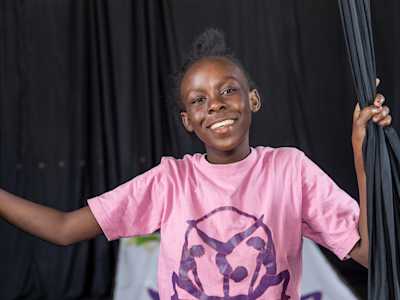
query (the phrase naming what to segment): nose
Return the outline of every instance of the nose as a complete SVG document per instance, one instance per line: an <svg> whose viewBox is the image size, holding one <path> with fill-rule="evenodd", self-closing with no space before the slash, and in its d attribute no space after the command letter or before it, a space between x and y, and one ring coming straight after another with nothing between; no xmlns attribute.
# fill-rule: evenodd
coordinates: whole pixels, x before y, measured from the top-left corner
<svg viewBox="0 0 400 300"><path fill-rule="evenodd" d="M211 96L208 102L208 114L210 114L226 109L226 104L221 98L219 95L216 95L212 97Z"/></svg>

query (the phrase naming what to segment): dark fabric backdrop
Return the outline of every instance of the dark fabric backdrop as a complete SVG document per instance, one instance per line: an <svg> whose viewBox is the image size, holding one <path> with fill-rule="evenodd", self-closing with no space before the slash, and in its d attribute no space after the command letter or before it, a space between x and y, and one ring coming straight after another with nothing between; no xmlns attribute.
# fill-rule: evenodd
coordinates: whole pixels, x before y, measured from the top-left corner
<svg viewBox="0 0 400 300"><path fill-rule="evenodd" d="M184 132L169 102L171 87L170 76L195 36L208 27L217 27L225 31L230 46L247 67L258 85L263 101L263 110L255 115L251 137L252 145L295 146L303 150L344 189L354 197L358 197L351 147L351 122L355 99L336 1L296 0L213 0L160 1L150 0L84 1L62 0L0 0L0 187L42 204L68 211L85 205L86 199L110 189L157 164L163 155L180 156L202 150L201 144ZM63 248L51 245L0 221L0 299L98 299L111 297L117 250L116 242L108 243L102 235L94 240ZM400 6L397 0L372 1L378 76L383 79L379 91L384 93L392 111L394 127L399 130L400 64L399 20ZM366 271L351 261L341 263L328 252L328 257L361 296L365 297Z"/></svg>

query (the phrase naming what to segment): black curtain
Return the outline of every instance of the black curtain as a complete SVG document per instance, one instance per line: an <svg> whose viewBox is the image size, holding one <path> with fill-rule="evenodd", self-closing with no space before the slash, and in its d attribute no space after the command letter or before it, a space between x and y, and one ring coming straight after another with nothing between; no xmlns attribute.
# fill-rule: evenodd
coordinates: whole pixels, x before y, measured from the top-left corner
<svg viewBox="0 0 400 300"><path fill-rule="evenodd" d="M251 141L253 145L296 146L302 149L330 175L343 188L356 198L358 194L351 150L351 119L356 100L346 54L337 2L280 0L229 1L193 0L182 1L128 0L109 1L35 0L0 0L0 187L37 202L64 210L70 210L83 206L87 198L108 190L155 165L164 154L177 156L202 150L201 144L184 132L170 102L171 81L169 76L179 63L194 37L208 27L218 27L226 32L228 43L247 67L258 85L263 102L263 110L254 116ZM104 237L65 248L54 246L23 233L0 220L0 299L76 299L109 297L112 290L117 244L106 242ZM394 128L399 128L399 104L395 101L400 95L400 61L394 54L399 52L399 4L394 0L372 2L377 66L377 74L382 80L379 91L384 93L392 111ZM340 263L330 255L326 255L364 299L366 283L366 271L351 261Z"/></svg>
<svg viewBox="0 0 400 300"><path fill-rule="evenodd" d="M367 135L363 146L367 183L367 195L369 243L368 299L400 299L400 275L399 271L400 241L397 235L400 229L400 220L399 193L400 141L396 131L391 127L382 128L370 122L368 126ZM348 1L338 1L340 9L348 53L357 95L361 108L373 103L376 92L376 87L375 83L376 75L371 16L370 2L366 0Z"/></svg>
<svg viewBox="0 0 400 300"><path fill-rule="evenodd" d="M11 1L0 1L1 70L0 141L1 187L36 202L67 211L82 207L88 198L110 189L153 166L162 154L176 152L178 139L174 126L166 111L167 77L176 58L176 51L168 4L154 1ZM109 243L102 237L65 248L54 246L19 231L1 221L0 231L3 238L0 249L0 299L81 299L86 296L95 299L111 295L117 250L116 243Z"/></svg>

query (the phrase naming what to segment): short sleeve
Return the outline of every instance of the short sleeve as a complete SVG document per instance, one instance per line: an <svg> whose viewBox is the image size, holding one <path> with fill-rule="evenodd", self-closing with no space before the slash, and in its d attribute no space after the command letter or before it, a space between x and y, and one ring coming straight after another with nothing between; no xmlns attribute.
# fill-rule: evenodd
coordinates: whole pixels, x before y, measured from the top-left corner
<svg viewBox="0 0 400 300"><path fill-rule="evenodd" d="M169 189L168 178L168 173L164 163L161 164L106 193L88 200L88 205L108 240L112 240L120 238L147 234L151 233L160 228L165 203L165 199Z"/></svg>
<svg viewBox="0 0 400 300"><path fill-rule="evenodd" d="M304 236L327 248L342 260L346 257L360 238L358 230L359 208L357 202L344 191L338 187L334 181L302 152L301 163L302 197L302 231Z"/></svg>

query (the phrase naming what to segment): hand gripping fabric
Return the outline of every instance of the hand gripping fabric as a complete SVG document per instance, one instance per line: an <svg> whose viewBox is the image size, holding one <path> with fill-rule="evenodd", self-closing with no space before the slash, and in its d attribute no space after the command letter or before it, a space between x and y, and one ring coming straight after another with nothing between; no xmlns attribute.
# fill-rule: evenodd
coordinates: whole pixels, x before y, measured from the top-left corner
<svg viewBox="0 0 400 300"><path fill-rule="evenodd" d="M383 128L370 121L367 130L367 135L363 145L363 151L367 180L367 198L369 241L369 266L368 289L368 300L400 300L400 218L400 210L399 206L400 192L400 140L395 130L391 127ZM361 108L373 104L376 92L375 83L376 73L371 22L371 14L369 0L338 0L349 58L353 76L355 88Z"/></svg>

